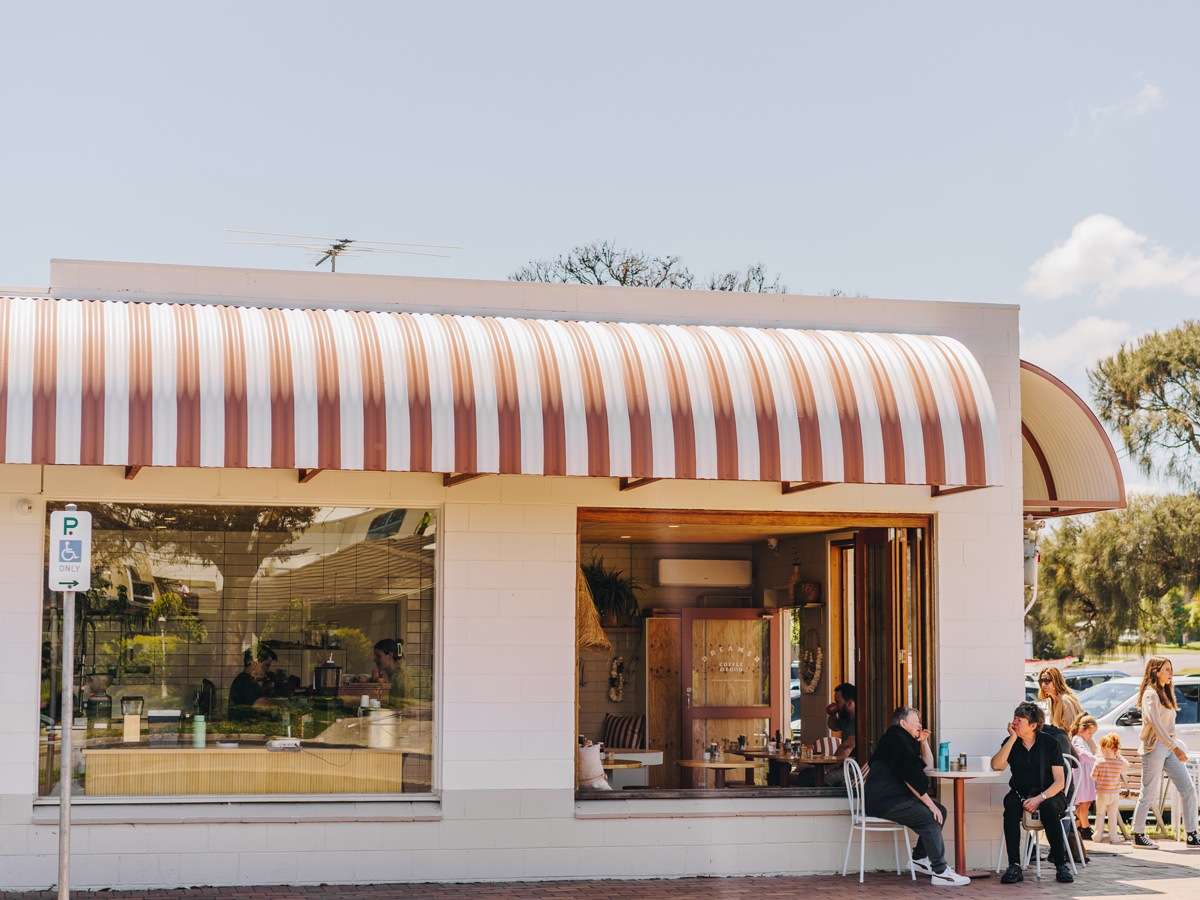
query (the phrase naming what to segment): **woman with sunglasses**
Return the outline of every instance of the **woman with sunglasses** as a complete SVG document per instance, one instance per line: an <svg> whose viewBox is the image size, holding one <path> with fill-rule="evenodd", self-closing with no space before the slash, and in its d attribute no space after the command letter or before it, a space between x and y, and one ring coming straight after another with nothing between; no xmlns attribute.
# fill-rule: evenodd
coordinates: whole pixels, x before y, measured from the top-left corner
<svg viewBox="0 0 1200 900"><path fill-rule="evenodd" d="M1154 656L1148 659L1139 693L1139 704L1143 719L1139 752L1142 762L1142 784L1133 816L1133 846L1147 849L1157 849L1157 845L1146 837L1144 833L1150 806L1165 770L1181 796L1182 814L1187 835L1186 846L1191 849L1200 848L1197 820L1197 798L1195 788L1184 765L1188 759L1186 745L1176 736L1175 729L1178 708L1173 685L1173 665L1167 658Z"/></svg>
<svg viewBox="0 0 1200 900"><path fill-rule="evenodd" d="M1067 732L1083 712L1082 707L1073 691L1067 686L1061 671L1055 667L1046 667L1038 674L1039 700L1048 701L1049 706L1048 723Z"/></svg>

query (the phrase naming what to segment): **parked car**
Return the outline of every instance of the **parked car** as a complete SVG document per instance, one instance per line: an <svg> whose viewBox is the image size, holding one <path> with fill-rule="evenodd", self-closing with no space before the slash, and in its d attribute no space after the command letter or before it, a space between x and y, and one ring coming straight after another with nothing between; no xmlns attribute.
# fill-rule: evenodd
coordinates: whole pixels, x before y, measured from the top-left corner
<svg viewBox="0 0 1200 900"><path fill-rule="evenodd" d="M1095 686L1117 678L1128 677L1127 673L1121 670L1108 668L1082 668L1064 670L1064 679L1068 687L1078 694Z"/></svg>
<svg viewBox="0 0 1200 900"><path fill-rule="evenodd" d="M1077 694L1115 678L1126 677L1127 673L1117 669L1100 668L1092 667L1080 667L1082 668L1064 670L1064 679L1068 687ZM1038 702L1039 687L1036 674L1027 674L1025 678L1025 700Z"/></svg>

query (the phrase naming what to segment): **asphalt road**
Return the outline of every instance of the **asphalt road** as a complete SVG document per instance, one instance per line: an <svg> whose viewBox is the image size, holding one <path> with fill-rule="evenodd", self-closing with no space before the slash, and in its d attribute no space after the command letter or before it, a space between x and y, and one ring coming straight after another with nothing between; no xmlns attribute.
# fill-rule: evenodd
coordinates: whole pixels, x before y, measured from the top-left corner
<svg viewBox="0 0 1200 900"><path fill-rule="evenodd" d="M1102 662L1088 663L1089 667L1093 665L1118 668L1131 675L1142 675L1145 668L1145 657L1139 656L1128 656L1115 659L1106 659ZM1178 651L1161 654L1170 659L1175 670L1200 669L1200 652L1192 651Z"/></svg>

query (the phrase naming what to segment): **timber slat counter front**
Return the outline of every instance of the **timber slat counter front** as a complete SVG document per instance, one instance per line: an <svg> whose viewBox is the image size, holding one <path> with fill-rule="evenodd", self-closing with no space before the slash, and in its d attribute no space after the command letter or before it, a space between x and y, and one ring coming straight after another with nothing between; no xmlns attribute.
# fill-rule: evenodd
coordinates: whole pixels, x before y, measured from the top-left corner
<svg viewBox="0 0 1200 900"><path fill-rule="evenodd" d="M264 747L146 748L85 749L87 796L143 796L229 794L401 793L404 750L323 747L319 744L305 747L300 751L271 751Z"/></svg>

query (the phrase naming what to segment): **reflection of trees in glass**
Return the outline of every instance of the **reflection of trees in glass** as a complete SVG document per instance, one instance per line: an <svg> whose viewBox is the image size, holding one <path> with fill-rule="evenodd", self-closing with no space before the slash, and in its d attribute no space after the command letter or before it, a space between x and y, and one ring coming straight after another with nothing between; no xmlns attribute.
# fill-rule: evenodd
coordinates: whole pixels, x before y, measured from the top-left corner
<svg viewBox="0 0 1200 900"><path fill-rule="evenodd" d="M248 615L251 584L264 560L283 557L285 548L316 519L317 507L271 506L133 506L116 503L89 505L94 517L94 534L101 535L108 545L101 551L112 564L139 547L188 562L215 567L221 576L222 596L214 628L222 640L221 663L226 673L241 670L242 648L250 642L252 618Z"/></svg>
<svg viewBox="0 0 1200 900"><path fill-rule="evenodd" d="M312 641L308 630L312 617L310 601L294 598L287 601L267 618L261 632L260 641L277 641L302 647L310 645ZM343 627L331 630L322 621L319 625L324 635L335 636L339 648L346 651L346 672L365 671L371 658L372 644L369 639L360 629Z"/></svg>

